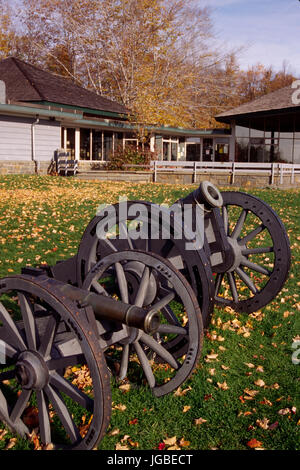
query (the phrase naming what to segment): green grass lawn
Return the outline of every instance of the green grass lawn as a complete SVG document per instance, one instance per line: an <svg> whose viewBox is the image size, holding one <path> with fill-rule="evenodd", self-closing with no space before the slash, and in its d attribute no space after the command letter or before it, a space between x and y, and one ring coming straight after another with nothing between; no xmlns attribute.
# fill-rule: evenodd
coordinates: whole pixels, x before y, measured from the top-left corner
<svg viewBox="0 0 300 470"><path fill-rule="evenodd" d="M131 383L129 392L125 392L112 380L113 409L109 428L99 447L101 449L115 449L121 446L131 449L152 449L176 447L186 450L197 449L248 449L258 447L266 449L291 450L300 448L299 430L300 422L299 365L292 364L293 340L300 335L299 262L300 240L299 222L300 192L295 190L286 191L265 189L250 191L272 206L282 219L288 232L292 251L292 266L289 278L282 291L273 302L256 314L246 315L234 313L228 309L215 307L211 324L205 338L203 350L197 370L178 392L161 398L154 398L148 388ZM22 266L44 263L51 264L74 255L84 229L100 204L118 202L119 196L168 204L189 193L195 187L178 185L110 183L81 181L71 178L64 178L40 176L1 176L0 184L0 277L20 272ZM10 442L14 442L13 449L33 448L33 444L19 438L15 441L11 441L12 434L8 432L2 439L0 423L0 449L5 449Z"/></svg>

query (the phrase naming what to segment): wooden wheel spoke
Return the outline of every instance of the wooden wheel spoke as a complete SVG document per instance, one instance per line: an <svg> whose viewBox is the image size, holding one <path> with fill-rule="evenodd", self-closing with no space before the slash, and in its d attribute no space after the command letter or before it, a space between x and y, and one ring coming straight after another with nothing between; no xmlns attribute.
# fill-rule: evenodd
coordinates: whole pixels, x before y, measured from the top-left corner
<svg viewBox="0 0 300 470"><path fill-rule="evenodd" d="M243 209L241 213L233 231L230 237L236 240L239 237L241 233L247 216L248 212L247 210Z"/></svg>
<svg viewBox="0 0 300 470"><path fill-rule="evenodd" d="M24 323L27 342L29 349L36 350L37 344L37 335L35 321L32 306L27 296L23 292L18 292L18 296L22 315Z"/></svg>
<svg viewBox="0 0 300 470"><path fill-rule="evenodd" d="M44 334L41 339L41 343L39 348L39 352L42 356L46 358L50 357L51 350L56 333L58 326L58 320L53 316L51 316L48 321L45 333Z"/></svg>
<svg viewBox="0 0 300 470"><path fill-rule="evenodd" d="M140 283L138 291L135 298L134 304L139 307L142 307L145 299L146 294L149 284L150 274L150 270L148 266L145 266Z"/></svg>
<svg viewBox="0 0 300 470"><path fill-rule="evenodd" d="M119 379L122 380L126 377L128 369L129 361L129 351L130 347L129 344L125 344L123 347L119 375Z"/></svg>
<svg viewBox="0 0 300 470"><path fill-rule="evenodd" d="M272 247L258 247L256 248L248 248L241 250L242 254L243 255L262 254L274 252L274 248Z"/></svg>
<svg viewBox="0 0 300 470"><path fill-rule="evenodd" d="M51 385L47 384L44 390L58 415L60 420L72 443L73 443L81 439L79 431L69 411L58 390Z"/></svg>
<svg viewBox="0 0 300 470"><path fill-rule="evenodd" d="M23 389L17 400L17 401L10 415L10 419L14 422L20 418L27 405L28 402L31 394L31 390L27 390Z"/></svg>
<svg viewBox="0 0 300 470"><path fill-rule="evenodd" d="M55 388L69 396L73 400L75 401L87 410L92 412L94 407L94 403L93 399L89 397L86 393L84 393L73 385L67 380L56 372L55 371L50 373L50 384L54 386Z"/></svg>
<svg viewBox="0 0 300 470"><path fill-rule="evenodd" d="M179 326L167 324L161 324L158 329L157 332L161 334L174 334L186 336L188 333L188 331L184 328Z"/></svg>
<svg viewBox="0 0 300 470"><path fill-rule="evenodd" d="M2 322L6 329L10 339L10 343L20 351L23 351L27 349L27 348L21 335L21 334L11 316L1 302L0 303L0 321Z"/></svg>
<svg viewBox="0 0 300 470"><path fill-rule="evenodd" d="M262 224L261 223L258 227L253 230L243 238L238 240L240 245L245 245L252 240L265 229L265 226Z"/></svg>
<svg viewBox="0 0 300 470"><path fill-rule="evenodd" d="M160 344L153 338L147 334L143 333L140 339L143 343L151 349L162 359L167 362L170 366L176 370L179 369L179 364L175 358Z"/></svg>
<svg viewBox="0 0 300 470"><path fill-rule="evenodd" d="M138 342L135 342L134 345L136 351L140 362L144 372L150 388L154 388L156 382L148 359L144 351L141 346Z"/></svg>
<svg viewBox="0 0 300 470"><path fill-rule="evenodd" d="M163 309L168 306L169 303L175 298L175 294L174 292L170 292L170 293L155 303L151 308L151 310L154 310L159 311ZM173 317L174 319L174 314Z"/></svg>
<svg viewBox="0 0 300 470"><path fill-rule="evenodd" d="M119 230L122 237L122 239L126 239L130 250L134 250L134 246L132 238L130 237L130 233L127 226L126 227L125 222L120 222L119 225Z"/></svg>
<svg viewBox="0 0 300 470"><path fill-rule="evenodd" d="M249 268L250 269L262 274L269 276L271 275L271 272L267 269L264 267L250 261L247 258L243 257L241 261L241 265Z"/></svg>
<svg viewBox="0 0 300 470"><path fill-rule="evenodd" d="M129 298L128 287L126 278L123 267L121 263L117 262L116 264L115 262L115 267L118 283L119 288L122 302L129 304Z"/></svg>
<svg viewBox="0 0 300 470"><path fill-rule="evenodd" d="M258 292L258 290L249 276L240 268L236 268L235 272L242 280L247 286L251 291L253 294L257 294Z"/></svg>
<svg viewBox="0 0 300 470"><path fill-rule="evenodd" d="M233 298L234 302L238 303L238 293L236 284L235 280L234 275L232 272L228 272L227 275L229 283Z"/></svg>
<svg viewBox="0 0 300 470"><path fill-rule="evenodd" d="M224 276L224 274L222 273L218 273L216 277L215 286L215 296L218 296L219 293L221 288L222 283Z"/></svg>
<svg viewBox="0 0 300 470"><path fill-rule="evenodd" d="M49 403L46 395L43 390L36 392L38 410L39 420L39 425L41 440L43 444L47 444L51 443L51 433L49 413Z"/></svg>
<svg viewBox="0 0 300 470"><path fill-rule="evenodd" d="M60 358L56 359L49 359L46 363L49 370L58 370L62 368L65 368L69 366L73 366L78 364L82 364L85 362L84 355L82 354L73 354L75 355L64 356Z"/></svg>

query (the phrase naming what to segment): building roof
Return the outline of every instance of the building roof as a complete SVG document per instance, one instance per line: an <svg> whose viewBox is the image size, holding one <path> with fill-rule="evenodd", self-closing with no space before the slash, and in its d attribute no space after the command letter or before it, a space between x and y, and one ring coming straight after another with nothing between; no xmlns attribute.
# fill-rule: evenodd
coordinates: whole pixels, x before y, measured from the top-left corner
<svg viewBox="0 0 300 470"><path fill-rule="evenodd" d="M6 85L7 100L21 102L48 102L57 104L91 109L111 113L124 114L128 114L129 110L122 105L115 102L75 84L70 80L42 70L25 62L13 57L8 58L0 61L0 80L4 81Z"/></svg>
<svg viewBox="0 0 300 470"><path fill-rule="evenodd" d="M237 107L224 112L216 116L216 120L223 122L229 123L231 119L233 119L241 117L255 113L270 113L288 111L300 110L300 106L293 103L292 96L296 90L290 86L288 86L273 92L267 94L255 100L241 105Z"/></svg>

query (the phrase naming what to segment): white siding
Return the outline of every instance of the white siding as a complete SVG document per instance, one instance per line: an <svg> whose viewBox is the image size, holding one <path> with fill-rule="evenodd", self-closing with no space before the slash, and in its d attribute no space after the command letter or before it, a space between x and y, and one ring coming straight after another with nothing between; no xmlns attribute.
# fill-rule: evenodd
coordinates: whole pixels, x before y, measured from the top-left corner
<svg viewBox="0 0 300 470"><path fill-rule="evenodd" d="M61 148L61 130L59 122L45 121L40 121L40 123L35 126L35 140L36 142L35 147L36 159L39 161L49 161L53 158L55 150Z"/></svg>
<svg viewBox="0 0 300 470"><path fill-rule="evenodd" d="M25 118L21 118L10 116L0 116L0 160L31 160L31 126L32 120Z"/></svg>
<svg viewBox="0 0 300 470"><path fill-rule="evenodd" d="M32 158L32 142L31 131L32 123L36 120L33 118L25 118L9 116L0 116L0 160L9 160L30 161ZM41 120L35 127L35 152L36 160L43 161L50 161L53 156L56 149L60 148L61 144L61 133L60 122Z"/></svg>

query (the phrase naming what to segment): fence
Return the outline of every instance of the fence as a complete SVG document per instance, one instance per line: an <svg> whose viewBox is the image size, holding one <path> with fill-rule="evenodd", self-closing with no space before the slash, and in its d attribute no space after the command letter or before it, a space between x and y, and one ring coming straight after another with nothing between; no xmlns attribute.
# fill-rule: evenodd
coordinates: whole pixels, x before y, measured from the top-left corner
<svg viewBox="0 0 300 470"><path fill-rule="evenodd" d="M149 168L153 173L153 179L155 183L157 180L157 173L168 172L193 173L193 182L196 182L197 174L220 174L231 175L231 182L234 184L236 176L241 174L256 175L268 175L270 178L270 183L274 185L275 177L279 178L279 183L283 185L284 177L289 176L291 184L294 184L296 175L300 175L300 164L272 163L254 163L232 162L226 162L222 163L218 162L198 162L176 161L151 161Z"/></svg>

